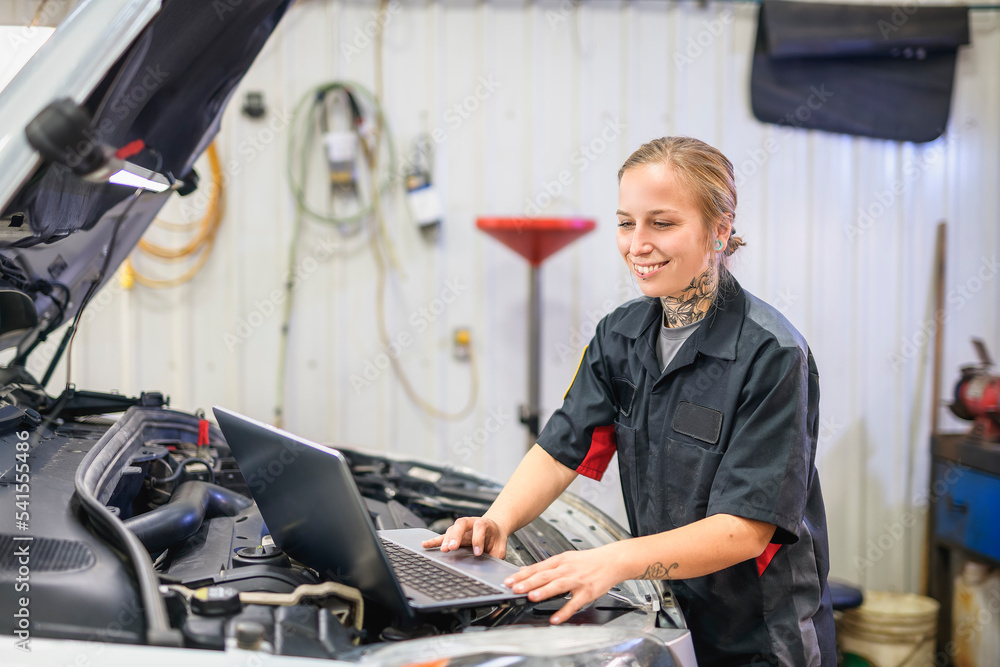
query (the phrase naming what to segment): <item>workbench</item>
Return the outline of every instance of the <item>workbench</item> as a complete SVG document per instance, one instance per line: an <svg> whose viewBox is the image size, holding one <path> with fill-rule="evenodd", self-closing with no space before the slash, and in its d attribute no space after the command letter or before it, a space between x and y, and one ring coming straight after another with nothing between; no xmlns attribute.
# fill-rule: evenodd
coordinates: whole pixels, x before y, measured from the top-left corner
<svg viewBox="0 0 1000 667"><path fill-rule="evenodd" d="M966 557L1000 568L1000 443L990 443L970 438L967 434L936 434L931 439L932 468L930 492L927 587L928 594L941 604L938 625L938 650L947 655L946 647L951 639L953 583Z"/></svg>

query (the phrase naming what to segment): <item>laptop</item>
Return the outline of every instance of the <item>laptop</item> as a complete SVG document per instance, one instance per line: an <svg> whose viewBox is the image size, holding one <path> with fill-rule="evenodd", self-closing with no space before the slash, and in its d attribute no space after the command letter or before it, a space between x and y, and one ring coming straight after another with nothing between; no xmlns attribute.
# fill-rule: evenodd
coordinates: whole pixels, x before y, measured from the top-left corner
<svg viewBox="0 0 1000 667"><path fill-rule="evenodd" d="M414 618L418 613L476 606L488 606L525 597L504 586L502 582L520 568L489 555L475 556L467 546L447 553L421 548L421 542L438 534L426 529L376 530L344 454L218 406L214 413L275 544L298 561L324 575L359 589L364 596L403 618Z"/></svg>

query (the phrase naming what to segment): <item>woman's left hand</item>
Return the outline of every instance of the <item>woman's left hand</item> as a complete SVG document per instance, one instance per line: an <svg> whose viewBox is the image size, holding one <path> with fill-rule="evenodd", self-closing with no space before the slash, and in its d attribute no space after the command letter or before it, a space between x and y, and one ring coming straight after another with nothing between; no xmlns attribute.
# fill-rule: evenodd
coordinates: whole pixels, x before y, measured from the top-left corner
<svg viewBox="0 0 1000 667"><path fill-rule="evenodd" d="M553 625L561 624L586 605L602 596L614 586L624 580L618 573L615 561L605 546L581 551L569 551L554 556L533 565L524 567L504 582L517 593L528 593L529 601L536 602L571 592L572 598L549 619Z"/></svg>

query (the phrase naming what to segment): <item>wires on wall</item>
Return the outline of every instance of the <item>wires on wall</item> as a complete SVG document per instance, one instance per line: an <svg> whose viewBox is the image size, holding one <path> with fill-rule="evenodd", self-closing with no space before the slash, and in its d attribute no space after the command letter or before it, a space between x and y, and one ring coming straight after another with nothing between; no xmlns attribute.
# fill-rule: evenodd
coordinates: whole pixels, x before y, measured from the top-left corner
<svg viewBox="0 0 1000 667"><path fill-rule="evenodd" d="M164 232L189 235L182 245L170 247L152 242L145 237L140 240L133 257L140 256L160 263L173 265L187 263L188 267L177 277L167 279L153 278L136 268L136 262L131 258L124 264L122 277L123 287L130 288L132 280L145 287L155 289L168 289L187 283L204 267L210 255L224 215L224 188L222 166L217 145L213 142L206 151L211 173L211 184L205 211L200 219L189 223L177 223L156 218L152 228Z"/></svg>
<svg viewBox="0 0 1000 667"><path fill-rule="evenodd" d="M470 387L465 406L456 412L448 412L435 407L418 395L407 377L395 355L389 355L390 363L408 397L415 405L426 413L438 419L452 421L459 421L470 415L475 406L478 395L478 375L477 362L474 352L474 346L469 345ZM377 279L376 292L377 296L376 313L380 342L385 346L389 345L390 339L384 317L387 276L388 270L386 259L382 254L377 238L373 236L370 241L377 269ZM375 95L379 100L383 96L382 30L375 35ZM376 196L373 200L377 228L384 228L383 215L380 198ZM387 0L382 0L380 4L380 18L383 19L387 6Z"/></svg>
<svg viewBox="0 0 1000 667"><path fill-rule="evenodd" d="M293 111L289 141L289 157L286 176L295 201L297 222L306 219L335 226L344 236L359 232L373 212L373 187L387 191L395 171L395 154L392 136L385 124L379 100L367 88L355 82L335 81L316 86L303 95ZM331 172L331 188L327 204L349 210L338 212L324 211L310 201L307 190L309 178L310 159L320 144L325 145ZM377 183L364 184L355 179L348 182L344 172L355 167L359 156L349 154L346 137L352 137L368 164L378 160L378 152L384 130L388 166L381 176L382 187ZM346 102L351 117L347 129L335 130L331 112L336 107L338 98ZM364 115L367 106L369 117Z"/></svg>
<svg viewBox="0 0 1000 667"><path fill-rule="evenodd" d="M395 163L391 134L386 130L387 169L380 176L375 169L365 169L371 180L366 183L361 180L356 168L362 155L368 165L377 164L377 154L383 147L375 138L384 126L382 108L375 96L363 86L354 82L334 81L315 86L304 94L293 110L288 149L287 180L294 199L295 211L292 235L288 251L288 274L284 286L285 294L278 352L279 365L276 387L275 424L282 427L284 414L285 379L287 374L289 329L293 310L300 239L305 223L309 221L332 227L347 238L367 230L368 234L387 236L385 230L367 226L374 210L374 199L388 186ZM316 150L324 145L330 177L326 194L327 210L323 210L309 197L310 170ZM335 110L346 105L350 121L343 130L336 127ZM380 189L378 179L386 180L386 187Z"/></svg>
<svg viewBox="0 0 1000 667"><path fill-rule="evenodd" d="M403 272L386 226L382 199L395 193L403 182L397 164L393 137L382 108L382 31L375 36L375 92L355 82L335 81L316 86L303 95L292 113L287 179L295 204L295 220L290 246L280 342L275 421L277 426L282 426L287 367L289 326L293 309L294 275L301 232L306 220L333 226L344 237L366 233L376 270L376 317L379 340L386 350L391 348L391 341L385 317L387 284L390 271ZM388 355L391 366L408 398L420 409L434 418L459 421L472 413L478 396L478 373L470 345L470 391L465 405L457 412L444 411L431 404L418 394L395 355ZM309 168L319 147L324 149L329 175L327 194L328 211L320 210L307 190L310 181ZM379 11L384 14L388 5L383 0ZM349 117L346 125L342 122L344 114Z"/></svg>

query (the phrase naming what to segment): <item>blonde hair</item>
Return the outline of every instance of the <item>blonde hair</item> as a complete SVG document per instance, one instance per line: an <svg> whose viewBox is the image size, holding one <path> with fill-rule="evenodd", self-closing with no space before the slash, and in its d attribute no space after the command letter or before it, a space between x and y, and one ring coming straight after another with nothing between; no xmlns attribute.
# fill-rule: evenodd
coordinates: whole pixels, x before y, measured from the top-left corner
<svg viewBox="0 0 1000 667"><path fill-rule="evenodd" d="M625 171L636 166L646 164L666 164L672 167L679 178L691 188L698 204L710 240L716 233L715 223L725 216L734 224L737 198L733 164L722 152L700 140L688 137L661 137L642 145L625 161L618 173L619 184ZM727 246L721 251L723 264L728 264L727 259L740 247L746 245L742 238L735 235L735 227L732 227Z"/></svg>

